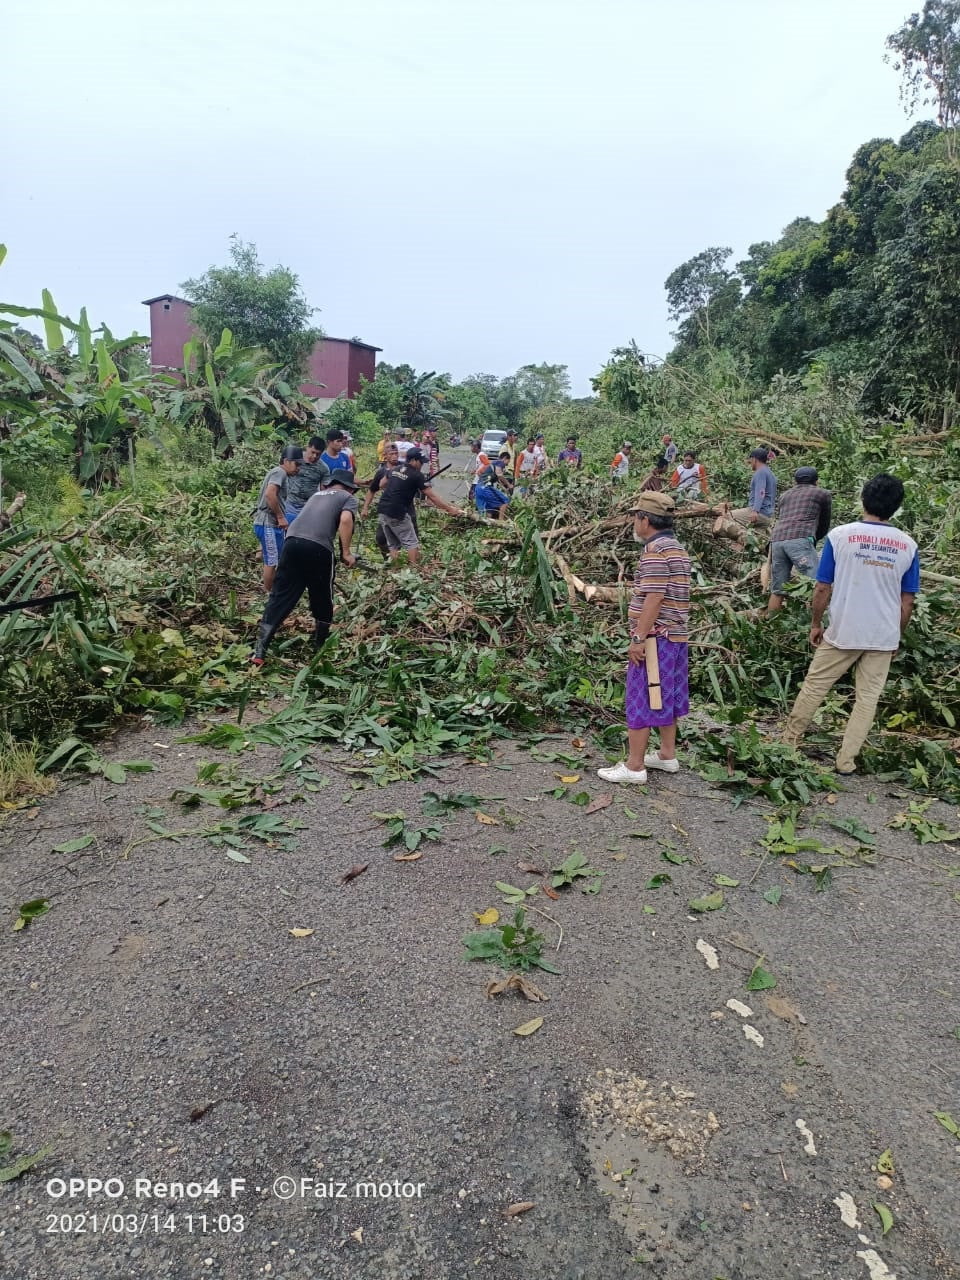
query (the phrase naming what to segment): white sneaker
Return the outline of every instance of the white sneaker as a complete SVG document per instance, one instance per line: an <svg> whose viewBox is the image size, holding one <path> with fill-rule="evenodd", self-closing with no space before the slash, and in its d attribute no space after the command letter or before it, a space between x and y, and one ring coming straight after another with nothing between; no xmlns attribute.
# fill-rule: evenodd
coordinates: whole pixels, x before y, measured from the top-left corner
<svg viewBox="0 0 960 1280"><path fill-rule="evenodd" d="M669 773L675 773L679 771L680 767L680 763L676 758L664 760L657 754L649 754L644 756L644 763L645 769L650 769L663 771Z"/></svg>
<svg viewBox="0 0 960 1280"><path fill-rule="evenodd" d="M605 781L617 783L626 783L645 784L647 780L646 770L636 771L631 770L627 767L625 762L620 762L616 765L598 770L598 776Z"/></svg>

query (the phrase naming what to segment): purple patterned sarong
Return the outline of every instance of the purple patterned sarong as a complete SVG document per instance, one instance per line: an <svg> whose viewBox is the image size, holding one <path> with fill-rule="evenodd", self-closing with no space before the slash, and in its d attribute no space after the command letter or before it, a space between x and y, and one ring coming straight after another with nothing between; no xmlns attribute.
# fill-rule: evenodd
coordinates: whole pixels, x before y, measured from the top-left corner
<svg viewBox="0 0 960 1280"><path fill-rule="evenodd" d="M688 645L656 636L661 685L662 709L654 710L650 707L646 664L629 664L626 679L626 722L629 729L637 729L668 726L689 713L688 670Z"/></svg>

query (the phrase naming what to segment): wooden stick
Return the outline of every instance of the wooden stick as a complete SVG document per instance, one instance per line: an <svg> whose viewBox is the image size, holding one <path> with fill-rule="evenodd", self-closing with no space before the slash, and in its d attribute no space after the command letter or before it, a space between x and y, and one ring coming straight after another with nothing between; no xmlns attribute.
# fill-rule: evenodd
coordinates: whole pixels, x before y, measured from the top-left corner
<svg viewBox="0 0 960 1280"><path fill-rule="evenodd" d="M650 708L654 710L663 710L661 686L657 644L655 636L648 636L644 643L649 702Z"/></svg>

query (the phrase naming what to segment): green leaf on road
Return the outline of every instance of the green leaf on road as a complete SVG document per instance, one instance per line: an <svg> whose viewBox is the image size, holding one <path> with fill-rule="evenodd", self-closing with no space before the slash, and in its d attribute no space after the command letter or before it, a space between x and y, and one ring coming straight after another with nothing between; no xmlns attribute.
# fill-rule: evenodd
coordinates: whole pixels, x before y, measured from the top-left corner
<svg viewBox="0 0 960 1280"><path fill-rule="evenodd" d="M893 1174L894 1170L894 1162L892 1156L892 1150L888 1148L881 1155L876 1162L876 1166L879 1173L887 1175Z"/></svg>
<svg viewBox="0 0 960 1280"><path fill-rule="evenodd" d="M718 910L723 906L724 898L722 890L717 890L716 892L691 900L688 905L691 910L700 913Z"/></svg>
<svg viewBox="0 0 960 1280"><path fill-rule="evenodd" d="M762 895L765 900L773 905L779 905L782 894L782 890L780 886L773 886Z"/></svg>
<svg viewBox="0 0 960 1280"><path fill-rule="evenodd" d="M933 1113L938 1123L955 1137L960 1138L960 1126L949 1112L937 1111Z"/></svg>
<svg viewBox="0 0 960 1280"><path fill-rule="evenodd" d="M21 904L19 908L19 915L13 926L13 931L19 931L25 928L28 923L47 912L50 908L50 901L44 898L40 898Z"/></svg>
<svg viewBox="0 0 960 1280"><path fill-rule="evenodd" d="M724 874L717 874L714 879L714 883L719 886L726 887L738 887L740 883L740 880L729 877Z"/></svg>
<svg viewBox="0 0 960 1280"><path fill-rule="evenodd" d="M774 988L776 984L776 979L773 974L763 968L759 961L754 967L750 974L746 984L746 989L750 991L759 991Z"/></svg>
<svg viewBox="0 0 960 1280"><path fill-rule="evenodd" d="M53 1149L52 1144L44 1147L34 1154L21 1156L10 1165L0 1169L0 1184L17 1179L49 1154ZM9 1139L9 1134L3 1135ZM10 1147L8 1142L5 1147Z"/></svg>
<svg viewBox="0 0 960 1280"><path fill-rule="evenodd" d="M77 852L87 847L94 842L94 835L88 834L81 837L66 841L52 848L52 852L64 853L68 854Z"/></svg>
<svg viewBox="0 0 960 1280"><path fill-rule="evenodd" d="M873 1203L872 1207L876 1212L880 1219L882 1228L881 1235L884 1236L891 1230L894 1225L894 1220L893 1215L888 1207L880 1203Z"/></svg>
<svg viewBox="0 0 960 1280"><path fill-rule="evenodd" d="M682 865L690 862L690 858L672 848L665 848L661 851L660 858L674 865Z"/></svg>
<svg viewBox="0 0 960 1280"><path fill-rule="evenodd" d="M668 873L657 873L650 878L644 887L646 889L656 889L672 882L672 876Z"/></svg>

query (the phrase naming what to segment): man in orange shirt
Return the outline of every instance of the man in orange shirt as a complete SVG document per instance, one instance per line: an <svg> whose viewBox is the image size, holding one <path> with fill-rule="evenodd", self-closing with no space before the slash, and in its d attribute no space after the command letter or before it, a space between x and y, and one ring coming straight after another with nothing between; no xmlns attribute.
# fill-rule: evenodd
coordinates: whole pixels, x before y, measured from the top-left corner
<svg viewBox="0 0 960 1280"><path fill-rule="evenodd" d="M632 446L631 442L627 441L622 445L621 449L616 455L611 464L611 477L617 480L625 480L629 474Z"/></svg>

